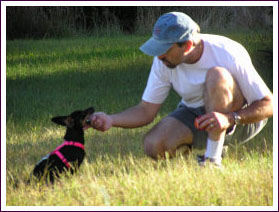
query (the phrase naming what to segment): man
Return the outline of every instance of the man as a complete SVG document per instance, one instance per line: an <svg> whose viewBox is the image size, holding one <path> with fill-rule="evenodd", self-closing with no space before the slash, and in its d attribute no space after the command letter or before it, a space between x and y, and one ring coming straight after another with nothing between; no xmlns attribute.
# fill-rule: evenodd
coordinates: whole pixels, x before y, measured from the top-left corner
<svg viewBox="0 0 279 212"><path fill-rule="evenodd" d="M233 138L240 142L246 142L256 135L265 126L268 117L273 116L272 94L256 71L246 50L238 43L222 36L199 34L199 26L186 14L178 12L172 12L162 15L157 21L153 30L153 36L141 46L140 50L149 55L154 57L153 63L146 88L139 104L116 114L108 115L102 112L96 113L92 116L91 123L94 128L104 132L112 127L132 128L144 126L152 122L172 87L182 98L181 102L177 109L164 118L153 128L147 133L144 139L144 149L146 154L153 158L164 157L167 151L172 156L180 146L187 145L198 145L202 143L206 144L206 151L204 157L199 158L200 164L212 163L221 166L223 143ZM196 118L196 128L194 123Z"/></svg>

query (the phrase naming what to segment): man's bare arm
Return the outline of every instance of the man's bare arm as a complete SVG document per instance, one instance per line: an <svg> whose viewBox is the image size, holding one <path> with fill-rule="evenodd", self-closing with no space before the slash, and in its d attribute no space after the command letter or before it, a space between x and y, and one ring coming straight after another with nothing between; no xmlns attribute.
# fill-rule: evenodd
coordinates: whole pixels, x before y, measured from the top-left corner
<svg viewBox="0 0 279 212"><path fill-rule="evenodd" d="M156 104L150 103L143 101L142 100L139 104L133 107L127 109L122 112L116 114L108 115L102 112L96 113L91 117L91 125L96 129L101 131L105 131L109 129L113 126L115 127L130 128L134 128L144 126L152 122L154 119L160 108L161 104Z"/></svg>
<svg viewBox="0 0 279 212"><path fill-rule="evenodd" d="M255 101L250 105L246 108L240 109L242 110L237 111L237 113L241 118L241 122L242 124L246 124L258 122L264 119L271 117L273 114L273 105L272 96L267 96L263 98L263 99Z"/></svg>

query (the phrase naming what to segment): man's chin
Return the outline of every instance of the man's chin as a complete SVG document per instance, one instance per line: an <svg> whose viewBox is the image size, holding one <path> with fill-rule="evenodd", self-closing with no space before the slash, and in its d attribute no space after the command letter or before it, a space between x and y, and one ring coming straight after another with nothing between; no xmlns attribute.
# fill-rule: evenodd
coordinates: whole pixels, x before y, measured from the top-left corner
<svg viewBox="0 0 279 212"><path fill-rule="evenodd" d="M171 63L167 62L164 62L164 63L168 68L172 69L176 68L177 65L175 65Z"/></svg>
<svg viewBox="0 0 279 212"><path fill-rule="evenodd" d="M169 68L172 69L176 68L176 65L171 64L167 64L169 65L165 65Z"/></svg>

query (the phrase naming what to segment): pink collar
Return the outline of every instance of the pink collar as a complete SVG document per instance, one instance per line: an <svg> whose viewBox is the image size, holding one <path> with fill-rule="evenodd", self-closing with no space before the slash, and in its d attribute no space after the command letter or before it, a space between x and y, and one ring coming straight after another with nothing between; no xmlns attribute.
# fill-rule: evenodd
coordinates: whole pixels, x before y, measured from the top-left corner
<svg viewBox="0 0 279 212"><path fill-rule="evenodd" d="M71 141L66 141L66 139L62 145L65 146L73 146L78 147L84 150L84 145L82 143Z"/></svg>
<svg viewBox="0 0 279 212"><path fill-rule="evenodd" d="M56 154L66 166L68 168L70 168L70 165L68 161L64 156L59 150L65 146L73 146L78 147L84 150L84 145L78 142L71 141L67 141L65 140L62 144L55 149L51 154Z"/></svg>

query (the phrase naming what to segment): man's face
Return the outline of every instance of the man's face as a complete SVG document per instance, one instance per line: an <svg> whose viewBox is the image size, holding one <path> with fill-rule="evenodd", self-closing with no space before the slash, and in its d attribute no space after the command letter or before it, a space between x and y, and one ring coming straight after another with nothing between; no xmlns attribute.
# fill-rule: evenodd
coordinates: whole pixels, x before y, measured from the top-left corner
<svg viewBox="0 0 279 212"><path fill-rule="evenodd" d="M176 66L182 63L184 59L185 46L184 45L180 47L176 44L173 44L172 46L165 54L158 56L158 60L159 58L167 67L172 69L176 68Z"/></svg>

